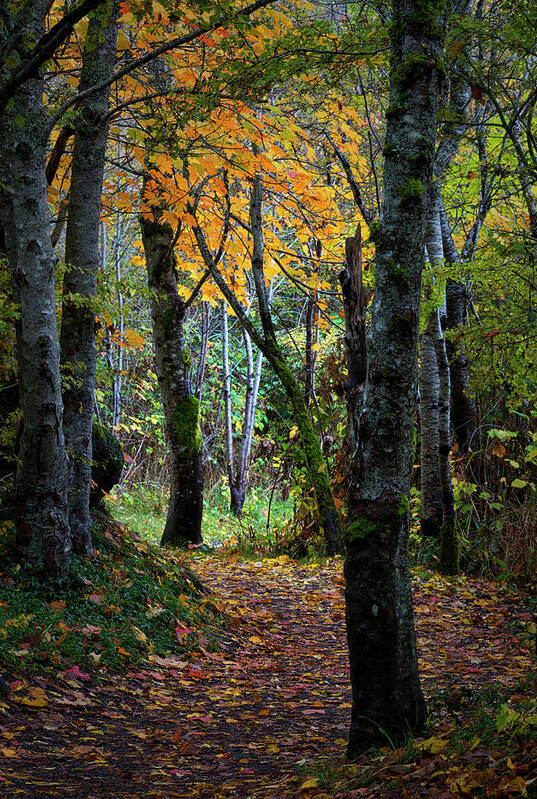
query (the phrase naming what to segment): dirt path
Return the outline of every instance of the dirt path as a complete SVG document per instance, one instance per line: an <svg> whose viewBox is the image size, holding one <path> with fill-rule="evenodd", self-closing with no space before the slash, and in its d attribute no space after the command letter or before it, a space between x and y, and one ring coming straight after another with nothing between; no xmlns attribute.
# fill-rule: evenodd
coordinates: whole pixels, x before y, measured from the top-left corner
<svg viewBox="0 0 537 799"><path fill-rule="evenodd" d="M12 703L0 719L0 794L5 797L96 799L239 797L278 799L299 795L301 765L326 756L336 758L343 754L350 709L343 608L343 581L340 565L303 567L284 559L250 562L206 558L194 567L220 598L221 606L232 622L225 643L225 651L193 665L179 662L161 670L129 672L98 685L80 678L51 687L48 681L34 683L46 690L48 706L29 708ZM512 626L519 610L510 606L509 598L486 584L473 581L452 584L434 578L414 587L422 670L426 692L457 682L469 686L494 681L511 686L530 664Z"/></svg>

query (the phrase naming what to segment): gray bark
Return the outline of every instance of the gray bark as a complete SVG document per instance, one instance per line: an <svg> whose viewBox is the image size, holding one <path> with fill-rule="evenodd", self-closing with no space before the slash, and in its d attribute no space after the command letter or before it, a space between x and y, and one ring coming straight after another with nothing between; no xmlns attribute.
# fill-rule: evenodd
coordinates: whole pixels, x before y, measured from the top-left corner
<svg viewBox="0 0 537 799"><path fill-rule="evenodd" d="M440 419L439 413L441 384L436 349L436 340L438 335L442 336L439 320L439 311L436 307L430 314L426 328L421 338L420 400L421 406L421 533L439 538L443 519L439 445L440 435L439 427ZM437 268L441 268L443 260L443 253L440 223L437 207L439 200L438 190L435 186L432 191L426 238L426 246L431 272L430 279L434 285ZM449 415L447 421L449 438Z"/></svg>
<svg viewBox="0 0 537 799"><path fill-rule="evenodd" d="M449 363L446 348L446 343L442 330L439 310L434 314L433 339L439 378L439 402L438 409L439 431L439 439L438 456L442 503L442 525L440 533L440 545L439 568L443 574L457 574L459 570L459 543L455 523L454 497L451 476L450 456L451 448L450 401L451 396Z"/></svg>
<svg viewBox="0 0 537 799"><path fill-rule="evenodd" d="M445 340L450 369L452 423L459 450L463 453L480 450L479 428L475 403L470 393L470 385L469 362L463 345L452 336ZM447 329L454 332L463 328L465 321L466 292L463 282L448 278L446 286L446 305ZM461 259L453 239L444 210L441 208L441 218L443 249L446 262L452 264L461 263Z"/></svg>
<svg viewBox="0 0 537 799"><path fill-rule="evenodd" d="M315 378L316 354L312 346L316 343L317 335L317 329L315 324L317 307L316 300L317 296L309 296L306 304L305 325L306 331L305 352L305 396L306 406L308 407L315 401Z"/></svg>
<svg viewBox="0 0 537 799"><path fill-rule="evenodd" d="M231 377L229 361L229 343L228 320L227 305L224 299L222 306L222 348L223 370L223 386L224 408L226 438L226 455L228 471L228 479L231 496L231 504L233 507L233 490L235 483L234 460L231 389Z"/></svg>
<svg viewBox="0 0 537 799"><path fill-rule="evenodd" d="M201 305L200 340L200 353L196 375L196 383L195 394L198 400L201 400L205 376L209 338L209 330L211 315L211 306L209 302L203 301Z"/></svg>
<svg viewBox="0 0 537 799"><path fill-rule="evenodd" d="M235 453L233 441L231 386L231 372L229 364L229 342L226 303L224 299L223 306L223 354L224 392L226 427L226 442L230 496L230 506L233 513L240 519L246 496L256 409L263 363L263 354L259 350L256 364L254 361L251 338L246 330L242 329L246 355L247 374L240 448L235 469Z"/></svg>
<svg viewBox="0 0 537 799"><path fill-rule="evenodd" d="M459 569L459 547L455 528L453 488L451 478L450 458L451 444L451 419L450 415L451 393L450 372L446 344L442 329L441 316L446 316L442 308L436 308L431 315L429 327L438 378L438 432L436 441L438 472L440 483L440 497L442 522L440 530L440 570L444 573L457 573ZM440 213L441 201L438 191L433 191L427 236L427 249L429 260L434 271L441 266L444 260L443 242Z"/></svg>
<svg viewBox="0 0 537 799"><path fill-rule="evenodd" d="M17 541L22 563L38 567L60 583L67 582L72 551L67 508L68 464L63 431L63 411L59 366L60 355L56 323L54 275L56 261L50 240L46 177L45 173L49 127L43 104L43 80L38 74L17 88L10 104L0 115L0 221L6 237L6 249L13 277L14 296L20 303L21 318L17 343L21 408L24 416L24 426L20 445L17 475ZM38 41L44 33L45 0L32 0L25 5L20 34L28 41ZM10 80L6 67L0 69L0 93Z"/></svg>
<svg viewBox="0 0 537 799"><path fill-rule="evenodd" d="M86 554L92 554L90 506L93 404L96 362L95 345L95 310L94 303L100 259L99 246L100 212L108 126L106 120L109 101L107 88L86 99L77 110L66 233L66 270L64 279L61 332L61 358L64 375L64 433L71 464L71 476L69 494L69 516L74 550ZM109 78L115 67L118 4L110 0L107 7L111 17L94 16L89 23L83 57L80 84L80 91Z"/></svg>
<svg viewBox="0 0 537 799"><path fill-rule="evenodd" d="M434 344L433 329L436 322L438 312L434 311L429 318L427 326L421 336L420 382L421 436L421 510L420 517L421 531L423 535L439 538L442 524L442 495L440 477L439 452L439 399L440 385L437 362Z"/></svg>
<svg viewBox="0 0 537 799"><path fill-rule="evenodd" d="M425 4L403 0L393 0L391 91L386 137L381 216L376 234L376 284L368 346L368 371L357 422L358 444L353 463L353 478L349 496L346 562L346 614L353 700L347 756L353 757L372 745L389 739L399 740L423 727L426 713L419 680L408 564L409 499L413 452L413 431L417 394L417 355L422 271L435 139L445 18L445 3L434 0Z"/></svg>
<svg viewBox="0 0 537 799"><path fill-rule="evenodd" d="M342 292L345 323L345 339L348 380L345 387L348 421L348 427L352 449L357 445L358 431L355 425L359 400L367 374L367 354L366 311L370 296L369 290L363 288L362 273L362 252L361 229L358 225L354 237L345 239L345 260L344 267L339 276Z"/></svg>

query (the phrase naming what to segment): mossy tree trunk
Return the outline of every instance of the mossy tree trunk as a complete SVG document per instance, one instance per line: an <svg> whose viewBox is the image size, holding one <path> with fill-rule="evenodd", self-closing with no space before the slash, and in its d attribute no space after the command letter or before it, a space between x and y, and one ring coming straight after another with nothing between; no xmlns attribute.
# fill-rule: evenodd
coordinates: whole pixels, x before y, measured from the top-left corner
<svg viewBox="0 0 537 799"><path fill-rule="evenodd" d="M183 326L185 307L177 292L177 281L175 257L173 250L173 231L168 224L159 222L159 209L153 209L155 220L141 219L142 237L146 260L149 287L151 291L151 310L156 368L162 399L170 457L170 495L167 518L161 544L169 543L178 546L202 543L201 527L203 504L203 481L202 438L199 421L200 405L190 386L190 359L185 343Z"/></svg>
<svg viewBox="0 0 537 799"><path fill-rule="evenodd" d="M16 90L9 104L0 114L0 222L5 235L5 244L13 280L14 297L20 304L20 322L17 332L17 351L19 374L20 400L24 418L24 427L20 443L16 485L16 511L17 539L21 562L41 569L45 574L60 583L68 582L72 550L67 508L68 464L63 431L63 416L59 364L60 354L56 322L56 305L54 281L56 259L50 242L50 218L47 200L46 164L49 124L43 105L43 80L39 70ZM39 41L45 32L46 0L30 0L14 22L22 44ZM9 83L9 70L4 64L0 69L0 93ZM7 44L8 28L0 28L0 48Z"/></svg>
<svg viewBox="0 0 537 799"><path fill-rule="evenodd" d="M445 21L445 4L439 0L422 1L392 0L392 28L391 89L386 138L382 207L376 239L376 281L369 338L367 379L357 413L358 444L353 462L353 476L349 496L346 562L346 616L353 700L347 756L354 757L374 744L399 741L424 727L426 710L419 680L408 559L409 500L413 453L413 429L417 397L417 359L422 269L435 139Z"/></svg>
<svg viewBox="0 0 537 799"><path fill-rule="evenodd" d="M100 259L99 246L100 213L105 156L108 134L107 114L109 103L109 87L86 98L77 109L66 235L66 271L64 279L61 331L61 361L64 374L64 434L71 465L69 496L69 520L74 550L88 555L92 552L90 520L93 402L96 364L95 341L95 312L94 303ZM104 7L90 19L84 49L79 90L83 91L108 79L113 73L116 56L118 2L108 0Z"/></svg>

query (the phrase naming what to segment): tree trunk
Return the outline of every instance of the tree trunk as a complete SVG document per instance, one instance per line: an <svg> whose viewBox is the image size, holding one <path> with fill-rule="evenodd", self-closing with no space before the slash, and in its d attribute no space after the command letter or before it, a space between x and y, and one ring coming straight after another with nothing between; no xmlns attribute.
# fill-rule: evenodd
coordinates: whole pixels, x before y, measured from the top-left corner
<svg viewBox="0 0 537 799"><path fill-rule="evenodd" d="M231 378L229 362L229 344L228 321L227 305L225 299L222 303L222 348L223 370L223 388L226 442L226 455L228 475L228 481L230 492L230 504L232 512L237 516L241 516L237 506L237 494L235 484L234 459L233 436L232 408L231 395Z"/></svg>
<svg viewBox="0 0 537 799"><path fill-rule="evenodd" d="M469 362L463 345L449 337L445 343L449 362L451 390L451 412L453 428L459 449L462 453L480 450L480 439L475 402L469 392L470 377L469 372ZM462 282L448 278L446 286L446 302L447 330L454 331L460 330L464 326L465 316L465 288ZM441 213L442 236L444 256L449 264L460 263L461 259L451 234L445 213L442 208Z"/></svg>
<svg viewBox="0 0 537 799"><path fill-rule="evenodd" d="M442 524L440 532L440 546L439 569L443 574L450 575L458 574L460 569L459 556L459 542L455 525L454 496L451 475L450 455L451 449L450 401L451 394L450 387L450 372L445 340L443 335L440 318L440 311L436 311L434 322L433 338L439 378L439 403L438 407L439 437L438 457L442 502Z"/></svg>
<svg viewBox="0 0 537 799"><path fill-rule="evenodd" d="M443 516L442 507L442 495L439 460L439 399L440 385L437 360L434 346L433 329L436 320L437 310L431 314L426 328L421 336L420 383L421 433L421 502L420 522L422 535L439 539Z"/></svg>
<svg viewBox="0 0 537 799"><path fill-rule="evenodd" d="M243 337L246 351L247 373L241 441L239 456L235 469L233 439L231 389L231 373L229 365L229 348L228 325L226 303L224 299L223 306L223 347L224 391L226 426L226 436L229 486L230 490L230 509L237 518L241 517L246 495L251 447L263 357L260 351L255 369L253 357L251 338L243 327Z"/></svg>
<svg viewBox="0 0 537 799"><path fill-rule="evenodd" d="M250 463L251 448L255 423L255 416L263 363L263 353L259 350L255 369L254 364L251 339L247 331L243 327L243 335L247 354L248 370L248 376L241 443L236 481L236 497L232 501L238 511L235 515L240 515L244 504L248 482L248 474Z"/></svg>
<svg viewBox="0 0 537 799"><path fill-rule="evenodd" d="M419 681L408 560L409 499L413 454L413 431L417 394L417 357L421 285L440 80L440 60L442 55L445 4L439 0L428 1L425 13L422 4L408 0L393 0L391 90L386 138L381 217L376 232L376 284L368 351L368 372L357 423L358 434L348 512L346 576L346 614L353 700L347 756L354 757L374 744L398 741L422 728L427 713Z"/></svg>
<svg viewBox="0 0 537 799"><path fill-rule="evenodd" d="M94 303L100 259L99 250L100 211L108 128L106 117L108 109L109 87L91 95L78 108L72 163L66 235L66 270L64 279L61 332L61 359L64 376L64 434L71 465L69 497L69 519L74 550L86 554L92 554L89 504L91 481L93 402L96 364L95 341L95 310ZM114 71L117 33L117 4L110 1L108 9L111 19L93 15L89 23L84 50L79 90L83 91L93 85L109 78Z"/></svg>
<svg viewBox="0 0 537 799"><path fill-rule="evenodd" d="M203 301L201 305L200 338L200 353L196 375L196 381L195 396L201 401L205 376L209 338L209 331L211 315L211 306L209 302Z"/></svg>
<svg viewBox="0 0 537 799"><path fill-rule="evenodd" d="M159 211L154 209L155 221L141 218L142 237L146 259L149 287L152 293L151 308L156 369L161 393L170 455L170 495L167 519L161 542L180 546L202 543L201 527L203 504L203 483L202 438L199 422L200 404L190 388L190 359L184 338L184 304L177 292L177 280L175 258L173 251L173 231L167 223L159 224Z"/></svg>
<svg viewBox="0 0 537 799"><path fill-rule="evenodd" d="M431 315L429 326L438 378L437 431L436 441L437 451L437 464L441 490L440 496L441 500L440 555L439 565L440 571L446 574L456 574L459 570L459 545L455 524L453 486L452 488L450 459L451 445L451 417L450 413L451 391L448 356L441 322L442 310L438 307ZM433 272L441 268L444 260L444 253L441 223L441 201L439 191L433 186L427 238L427 251Z"/></svg>
<svg viewBox="0 0 537 799"><path fill-rule="evenodd" d="M305 351L305 397L306 405L309 409L315 398L315 377L316 355L313 345L317 343L316 312L317 308L316 301L316 296L309 296L306 304L305 327L306 332Z"/></svg>
<svg viewBox="0 0 537 799"><path fill-rule="evenodd" d="M45 173L49 124L43 106L43 80L39 75L26 81L16 92L12 101L0 116L0 221L6 237L6 248L12 272L15 298L20 304L20 330L17 343L21 407L25 419L20 445L17 475L17 541L22 564L36 566L59 583L67 583L72 551L67 509L68 463L64 439L54 281L55 259L50 240L46 177ZM44 34L45 0L30 0L21 16L25 41L37 41ZM0 73L0 87L7 79L5 70Z"/></svg>
<svg viewBox="0 0 537 799"><path fill-rule="evenodd" d="M357 416L357 408L359 400L367 375L367 348L366 309L370 298L368 290L364 289L362 279L362 250L361 229L358 225L354 238L346 238L345 247L345 259L344 268L339 275L339 279L342 291L345 323L345 338L348 378L345 389L348 417L348 425L353 450L358 438L358 430L354 428L354 422Z"/></svg>

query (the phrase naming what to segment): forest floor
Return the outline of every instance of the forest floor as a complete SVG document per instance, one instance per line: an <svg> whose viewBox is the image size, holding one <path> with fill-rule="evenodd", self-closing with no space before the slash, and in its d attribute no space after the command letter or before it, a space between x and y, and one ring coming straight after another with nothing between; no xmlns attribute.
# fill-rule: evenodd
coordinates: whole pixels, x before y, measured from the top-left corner
<svg viewBox="0 0 537 799"><path fill-rule="evenodd" d="M424 736L399 749L374 751L354 765L344 765L345 740L350 717L350 694L345 635L342 564L339 558L322 564L296 563L285 556L254 561L229 556L192 554L192 564L229 620L218 652L202 654L198 660L157 660L148 668L126 666L123 674L96 678L75 668L59 677L36 676L18 684L0 706L0 794L4 797L95 799L253 797L257 799L356 797L507 797L537 795L537 709L533 700L537 682L520 687L535 666L528 631L530 616L514 593L499 585L466 578L446 580L431 573L415 574L413 584L423 686L432 712L431 727Z"/></svg>

